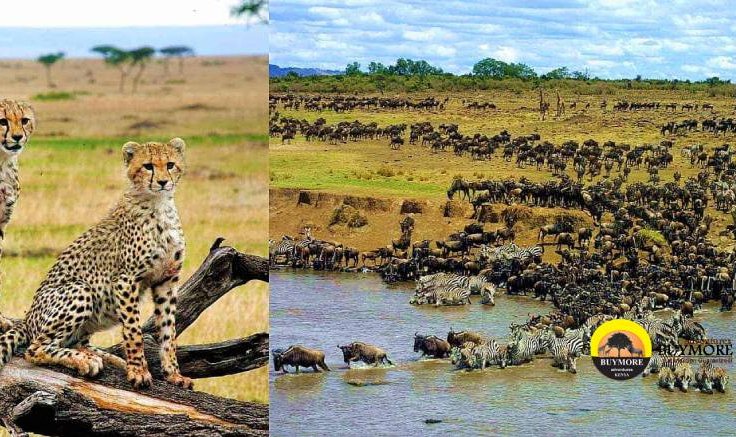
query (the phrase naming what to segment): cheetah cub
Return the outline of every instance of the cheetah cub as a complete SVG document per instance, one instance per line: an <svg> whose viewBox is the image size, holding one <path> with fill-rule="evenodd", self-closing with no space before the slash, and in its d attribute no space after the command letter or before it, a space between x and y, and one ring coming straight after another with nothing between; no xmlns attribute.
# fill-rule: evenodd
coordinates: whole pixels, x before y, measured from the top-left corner
<svg viewBox="0 0 736 437"><path fill-rule="evenodd" d="M2 134L0 152L0 240L4 238L5 229L10 219L20 191L18 172L18 157L34 130L35 126L35 115L32 107L28 103L5 99L0 101L0 133Z"/></svg>
<svg viewBox="0 0 736 437"><path fill-rule="evenodd" d="M33 132L35 125L35 114L32 107L27 103L3 98L0 102L0 132L2 136L0 142L0 256L2 253L3 245L2 241L5 235L5 229L11 217L16 202L20 193L18 157ZM0 314L0 333L12 328L12 321Z"/></svg>
<svg viewBox="0 0 736 437"><path fill-rule="evenodd" d="M130 186L116 205L99 223L86 232L63 251L37 291L22 327L9 330L0 337L0 366L6 363L18 345L29 344L24 358L35 364L58 364L77 370L80 375L95 376L105 364L125 369L129 381L137 388L149 386L152 378L144 355L139 303L144 291L151 290L155 307L154 316L161 347L160 353L163 373L167 381L185 388L192 388L191 379L181 376L176 357L176 339L175 316L179 275L184 256L185 243L177 210L174 203L174 190L184 170L184 141L176 137L167 143L126 143L122 149ZM90 335L117 324L122 323L125 360L90 345Z"/></svg>

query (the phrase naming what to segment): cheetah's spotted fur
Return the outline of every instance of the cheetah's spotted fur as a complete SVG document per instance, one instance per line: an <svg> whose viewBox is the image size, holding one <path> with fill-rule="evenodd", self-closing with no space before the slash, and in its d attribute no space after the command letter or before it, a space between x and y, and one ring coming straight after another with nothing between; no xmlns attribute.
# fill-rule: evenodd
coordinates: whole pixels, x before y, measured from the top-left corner
<svg viewBox="0 0 736 437"><path fill-rule="evenodd" d="M5 229L11 217L20 192L18 156L22 151L34 130L36 123L34 109L27 103L3 98L0 102L0 256L2 252ZM0 333L11 328L12 322L0 314Z"/></svg>
<svg viewBox="0 0 736 437"><path fill-rule="evenodd" d="M136 388L150 385L151 377L144 354L140 317L139 301L146 290L151 289L155 306L154 316L161 346L162 372L169 382L189 388L192 380L181 375L177 364L175 317L179 273L183 262L185 242L173 196L176 185L184 169L184 141L176 138L166 143L125 143L123 150L130 186L121 199L103 220L86 232L63 251L37 291L25 321L0 335L0 367L7 362L18 345L29 344L24 358L35 364L59 364L76 370L82 375L95 376L105 364L125 368L129 380ZM90 335L122 322L125 360L88 345Z"/></svg>

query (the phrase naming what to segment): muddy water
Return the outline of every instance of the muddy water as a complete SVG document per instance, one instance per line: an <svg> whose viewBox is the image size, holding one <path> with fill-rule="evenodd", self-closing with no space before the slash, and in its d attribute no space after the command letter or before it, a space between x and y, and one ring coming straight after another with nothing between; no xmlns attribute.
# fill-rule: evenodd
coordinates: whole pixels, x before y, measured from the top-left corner
<svg viewBox="0 0 736 437"><path fill-rule="evenodd" d="M413 307L408 304L412 289L407 285L386 286L373 274L294 273L283 271L271 273L271 347L284 347L296 343L324 350L332 373L275 374L271 365L270 376L271 434L279 436L306 435L344 435L357 432L362 435L445 435L456 432L467 434L513 434L528 433L551 435L587 433L649 435L673 434L733 435L736 413L735 379L733 373L727 394L671 393L657 388L654 376L619 382L607 379L597 371L586 356L578 361L578 374L574 375L552 368L548 359L538 359L530 364L513 368L468 372L454 371L448 360L420 360L412 350L414 332L445 336L449 328L479 330L504 339L510 323L525 321L527 313L549 311L549 305L526 298L498 296L494 308L478 304L451 308ZM387 351L395 367L346 370L338 345L358 340L376 344ZM717 307L710 306L695 317L706 327L711 338L735 337L736 313L718 313ZM426 419L438 419L442 423L426 424Z"/></svg>

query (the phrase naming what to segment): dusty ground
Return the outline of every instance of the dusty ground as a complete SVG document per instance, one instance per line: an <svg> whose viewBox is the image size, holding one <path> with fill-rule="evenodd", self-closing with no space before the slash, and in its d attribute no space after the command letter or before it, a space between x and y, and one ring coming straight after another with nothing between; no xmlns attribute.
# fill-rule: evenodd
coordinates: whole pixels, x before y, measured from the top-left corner
<svg viewBox="0 0 736 437"><path fill-rule="evenodd" d="M64 60L52 72L56 88L48 89L41 65L31 61L0 61L0 79L6 97L29 99L37 111L38 128L20 158L22 195L6 233L5 252L0 264L4 277L0 295L0 312L19 318L26 311L36 288L60 251L103 215L115 203L125 186L120 148L125 141L167 140L180 135L187 143L188 172L182 180L176 198L188 245L183 277L188 277L200 264L217 235L228 238L225 243L247 253L266 255L268 160L265 140L267 79L266 58L232 57L224 58L187 58L182 76L174 64L170 75L164 78L161 64L153 63L145 73L138 93L131 94L129 83L124 93L118 93L118 73L98 60ZM252 284L235 290L211 307L180 339L181 344L216 342L268 330L268 285ZM218 395L263 402L268 402L267 372L264 368L241 375L197 381L195 387ZM95 344L110 344L120 340L119 328L93 337ZM52 92L71 93L71 99L46 100L40 95ZM143 312L149 315L153 307L149 305Z"/></svg>
<svg viewBox="0 0 736 437"><path fill-rule="evenodd" d="M551 173L530 168L521 169L500 159L500 149L490 161L475 161L468 157L457 157L450 151L434 154L425 146L408 144L397 151L390 150L387 139L332 145L320 141L306 142L300 134L291 144L282 144L280 137L270 139L270 175L272 191L270 237L278 240L283 234L296 235L301 225L308 222L316 226L315 237L342 242L366 250L386 245L399 236L399 206L404 199L419 199L429 202L428 213L415 215L416 225L412 240L444 238L472 220L443 218L440 209L446 200L445 192L456 174L471 180L522 177L537 181L552 179ZM577 109L569 109L559 118L550 116L542 122L534 108L538 107L538 95L534 93L517 93L500 91L453 95L446 110L441 112L393 111L355 111L339 114L329 111L319 113L278 109L282 115L312 121L321 116L329 123L358 120L364 123L375 121L380 125L429 121L436 127L442 123L457 123L462 134L482 133L491 136L506 128L514 136L539 133L543 139L558 144L570 139L580 142L592 138L602 143L608 140L635 145L659 142L665 138L674 140L674 165L659 171L663 183L672 180L673 171L679 170L685 178L698 173L680 154L680 149L688 144L701 143L709 149L735 139L701 132L691 132L684 136L660 136L659 126L670 120L679 121L690 118L701 121L707 117L734 116L733 101L690 92L638 91L622 91L616 96L583 96L561 93L567 104L577 100ZM274 189L296 188L340 195L349 195L391 200L393 207L387 212L366 211L368 226L351 231L327 226L334 206L325 204L318 207L295 207L297 201ZM611 107L617 100L715 104L715 111L678 111L652 110L614 112ZM536 242L538 226L562 211L535 207L535 217L517 227L517 244L532 244ZM463 100L496 103L498 110L478 111L464 109ZM717 239L717 232L731 222L730 216L708 209L716 219L711 235ZM646 180L647 176L643 165L641 170L633 170L629 182ZM600 110L599 104L603 98L608 99L608 110ZM496 229L501 224L487 224L486 229ZM413 99L424 98L426 94L409 95ZM574 177L572 165L568 165L568 173ZM505 206L495 204L495 209L500 212ZM433 94L441 100L445 95ZM555 257L550 250L546 257ZM548 93L548 99L553 99L553 93ZM583 108L589 101L590 109Z"/></svg>

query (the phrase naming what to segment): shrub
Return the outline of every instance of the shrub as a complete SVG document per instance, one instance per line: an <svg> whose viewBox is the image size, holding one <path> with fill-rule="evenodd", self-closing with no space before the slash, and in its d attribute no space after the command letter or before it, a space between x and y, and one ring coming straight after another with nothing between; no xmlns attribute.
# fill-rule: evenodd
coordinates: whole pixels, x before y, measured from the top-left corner
<svg viewBox="0 0 736 437"><path fill-rule="evenodd" d="M55 92L41 93L37 94L32 97L33 100L44 101L55 101L72 100L76 98L75 93L60 91L53 91Z"/></svg>

